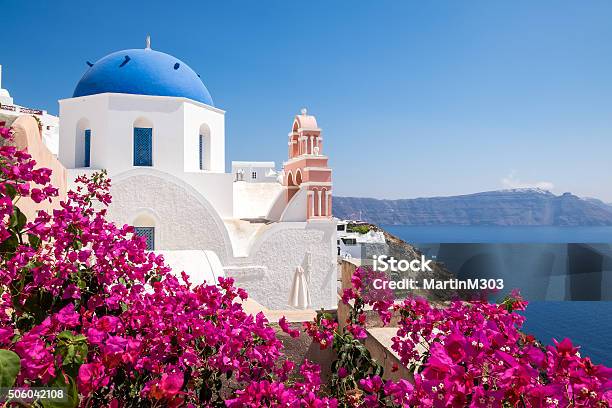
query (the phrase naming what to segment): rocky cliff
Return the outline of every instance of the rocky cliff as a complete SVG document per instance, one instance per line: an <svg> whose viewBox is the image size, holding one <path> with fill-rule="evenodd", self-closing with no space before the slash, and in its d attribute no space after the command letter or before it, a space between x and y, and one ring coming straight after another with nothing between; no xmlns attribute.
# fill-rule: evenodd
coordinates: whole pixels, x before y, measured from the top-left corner
<svg viewBox="0 0 612 408"><path fill-rule="evenodd" d="M363 254L362 265L372 267L372 256L386 255L388 259L393 258L398 261L403 260L407 261L420 260L423 254L419 249L386 231L378 226L373 224L367 224L368 228L375 231L383 231L385 238L385 244L372 249L368 255ZM432 271L389 271L385 273L390 281L400 282L402 280L412 279L418 281L421 286L424 279L431 279L443 281L454 278L456 276L441 263L433 260L428 265ZM458 296L457 292L450 290L426 290L422 288L414 290L408 288L396 289L393 291L397 299L403 299L409 296L420 296L432 301L448 301Z"/></svg>
<svg viewBox="0 0 612 408"><path fill-rule="evenodd" d="M341 219L360 219L379 225L493 225L508 226L512 225L539 226L612 226L612 206L595 199L586 199L567 193L560 195L537 189L520 189L485 192L458 196L388 200L369 198L345 197L334 197L333 211L335 216Z"/></svg>

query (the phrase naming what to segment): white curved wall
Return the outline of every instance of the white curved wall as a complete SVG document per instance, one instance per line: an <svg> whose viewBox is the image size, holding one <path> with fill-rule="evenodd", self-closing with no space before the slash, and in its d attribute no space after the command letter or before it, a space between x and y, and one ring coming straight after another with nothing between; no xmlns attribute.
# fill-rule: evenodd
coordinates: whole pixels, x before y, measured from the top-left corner
<svg viewBox="0 0 612 408"><path fill-rule="evenodd" d="M156 248L167 250L205 249L212 250L218 255L222 262L227 261L231 253L231 244L223 223L211 205L193 189L178 180L156 174L152 173L135 175L114 180L111 190L113 200L108 210L108 215L111 220L119 224L131 224L141 213L152 214L156 220Z"/></svg>
<svg viewBox="0 0 612 408"><path fill-rule="evenodd" d="M271 309L289 309L289 294L296 267L301 266L310 272L310 283L309 288L313 309L337 307L337 268L336 245L336 222L329 220L322 221L279 223L271 224L264 234L258 237L247 259L233 259L231 264L225 267L226 274L234 278L237 285L244 288L254 300ZM308 269L308 257L312 258Z"/></svg>
<svg viewBox="0 0 612 408"><path fill-rule="evenodd" d="M280 221L283 222L288 222L305 221L307 217L307 192L308 190L304 188L300 188L294 195L289 202L287 206L281 216Z"/></svg>
<svg viewBox="0 0 612 408"><path fill-rule="evenodd" d="M158 254L163 255L165 263L172 268L172 274L183 281L181 274L184 270L189 276L189 280L192 285L211 284L218 284L218 277L225 277L223 269L215 253L211 251L197 250L175 250L173 251L154 251Z"/></svg>
<svg viewBox="0 0 612 408"><path fill-rule="evenodd" d="M277 195L277 196L272 203L265 218L271 221L279 221L282 215L282 214L286 207L287 188L284 185L282 189Z"/></svg>

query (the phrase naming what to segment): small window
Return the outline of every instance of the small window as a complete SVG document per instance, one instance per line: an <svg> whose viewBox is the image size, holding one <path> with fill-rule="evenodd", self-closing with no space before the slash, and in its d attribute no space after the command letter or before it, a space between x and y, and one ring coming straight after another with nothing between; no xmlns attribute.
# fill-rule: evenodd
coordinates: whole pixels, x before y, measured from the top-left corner
<svg viewBox="0 0 612 408"><path fill-rule="evenodd" d="M153 227L134 227L134 231L137 236L144 237L146 241L147 248L145 249L150 250L154 250L155 238L155 228Z"/></svg>
<svg viewBox="0 0 612 408"><path fill-rule="evenodd" d="M349 246L353 246L357 244L356 239L352 238L343 238L342 241L343 241L345 245Z"/></svg>
<svg viewBox="0 0 612 408"><path fill-rule="evenodd" d="M204 137L203 135L199 135L199 168L200 170L204 170Z"/></svg>
<svg viewBox="0 0 612 408"><path fill-rule="evenodd" d="M345 224L338 224L337 227L337 231L345 231Z"/></svg>
<svg viewBox="0 0 612 408"><path fill-rule="evenodd" d="M257 172L253 171L251 177L252 175L252 179L257 179Z"/></svg>
<svg viewBox="0 0 612 408"><path fill-rule="evenodd" d="M134 166L152 166L152 128L146 128L134 127Z"/></svg>
<svg viewBox="0 0 612 408"><path fill-rule="evenodd" d="M90 167L90 162L91 142L91 130L87 128L84 132L84 167Z"/></svg>

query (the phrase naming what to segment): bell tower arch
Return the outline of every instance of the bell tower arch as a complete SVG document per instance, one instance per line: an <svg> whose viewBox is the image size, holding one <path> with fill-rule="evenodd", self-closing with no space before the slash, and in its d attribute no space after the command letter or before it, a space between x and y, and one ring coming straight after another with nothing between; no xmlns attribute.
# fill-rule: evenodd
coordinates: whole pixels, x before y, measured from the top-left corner
<svg viewBox="0 0 612 408"><path fill-rule="evenodd" d="M322 134L315 117L308 114L307 109L302 109L300 113L295 116L290 133L288 135L288 158L283 167L285 176L282 183L287 187L287 203L291 200L298 190L304 189L307 193L307 210L306 219L328 219L332 217L332 171L328 164L328 157L324 155Z"/></svg>

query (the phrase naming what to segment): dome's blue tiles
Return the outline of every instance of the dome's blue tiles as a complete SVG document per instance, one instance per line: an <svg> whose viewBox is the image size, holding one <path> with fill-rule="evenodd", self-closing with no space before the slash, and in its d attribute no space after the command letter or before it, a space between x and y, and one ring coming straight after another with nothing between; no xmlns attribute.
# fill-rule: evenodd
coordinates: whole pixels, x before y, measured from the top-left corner
<svg viewBox="0 0 612 408"><path fill-rule="evenodd" d="M110 54L100 59L88 69L76 86L73 97L83 96L104 93L120 93L146 95L185 97L214 107L211 96L207 89L196 73L186 64L173 56L157 51L149 49L129 49Z"/></svg>

